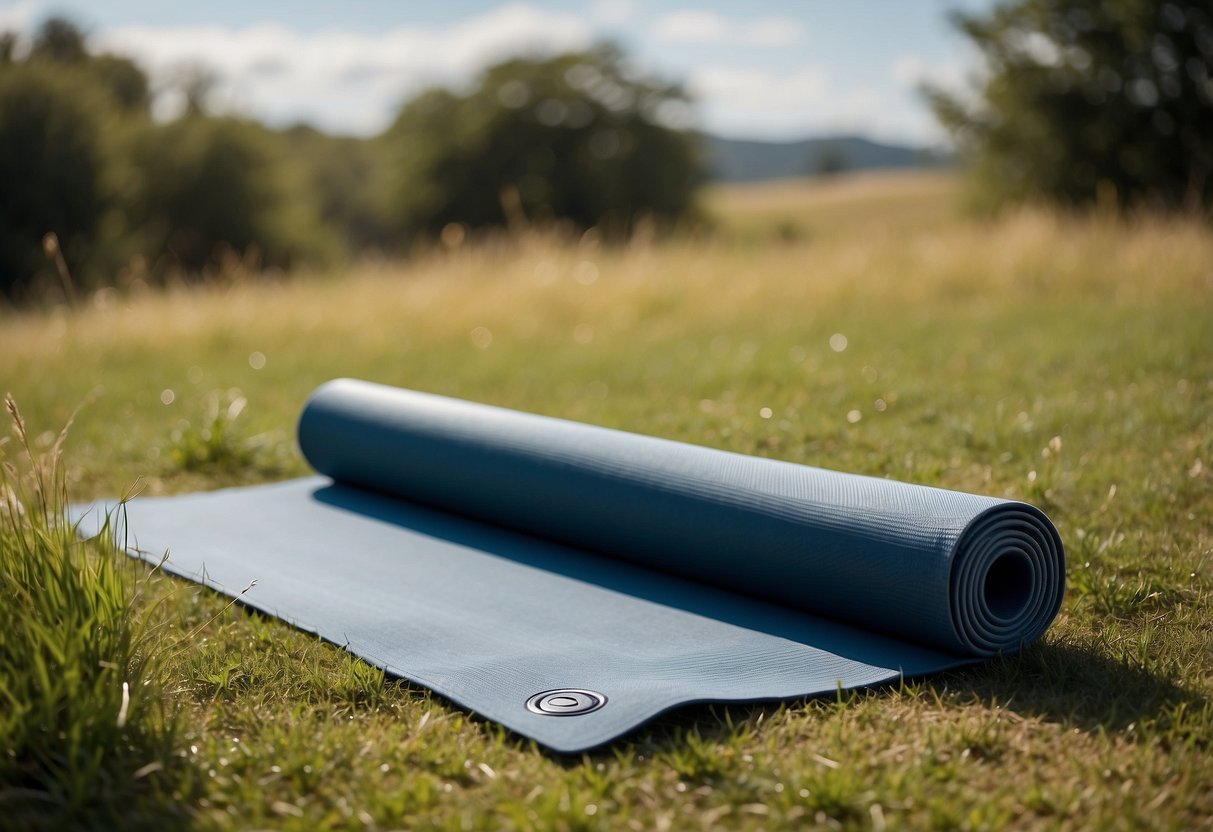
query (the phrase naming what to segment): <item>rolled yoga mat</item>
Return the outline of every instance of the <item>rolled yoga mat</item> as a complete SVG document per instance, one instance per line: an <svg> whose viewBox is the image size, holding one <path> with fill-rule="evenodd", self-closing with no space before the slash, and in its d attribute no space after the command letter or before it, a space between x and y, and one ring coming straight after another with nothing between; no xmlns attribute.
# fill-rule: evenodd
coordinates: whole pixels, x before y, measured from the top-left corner
<svg viewBox="0 0 1213 832"><path fill-rule="evenodd" d="M658 713L680 704L793 698L926 674L1021 648L1041 636L1060 608L1064 587L1064 558L1058 533L1043 512L1027 504L752 457L353 380L336 380L318 388L304 407L297 433L303 455L322 476L271 485L168 498L136 498L124 508L134 551L157 563L168 550L167 569L232 595L257 582L241 599L560 752L575 752L609 742ZM100 528L106 505L78 510L84 530Z"/></svg>

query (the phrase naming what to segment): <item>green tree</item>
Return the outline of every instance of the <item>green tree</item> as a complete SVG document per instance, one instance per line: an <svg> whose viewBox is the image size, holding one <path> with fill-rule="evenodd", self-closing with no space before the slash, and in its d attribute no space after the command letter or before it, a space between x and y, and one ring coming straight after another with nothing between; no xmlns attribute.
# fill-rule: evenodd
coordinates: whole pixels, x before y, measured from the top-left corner
<svg viewBox="0 0 1213 832"><path fill-rule="evenodd" d="M29 62L0 68L0 295L12 295L37 277L54 270L43 250L43 238L49 233L56 234L67 262L76 272L87 260L107 203L105 176L107 161L101 139L109 115L95 88L75 73L63 73L48 65Z"/></svg>
<svg viewBox="0 0 1213 832"><path fill-rule="evenodd" d="M151 97L148 77L140 67L131 60L121 56L106 54L101 54L91 58L88 64L88 71L107 89L116 105L125 112L145 115L149 114Z"/></svg>
<svg viewBox="0 0 1213 832"><path fill-rule="evenodd" d="M50 17L42 24L35 36L29 56L29 62L56 65L66 70L75 69L85 74L89 81L89 86L98 85L111 95L111 103L126 111L147 113L150 102L150 90L147 76L141 68L128 58L110 54L92 54L88 51L86 35L73 21L61 17ZM7 49L0 43L0 63L6 62L3 56L7 53L10 61L17 38L9 34Z"/></svg>
<svg viewBox="0 0 1213 832"><path fill-rule="evenodd" d="M142 120L148 113L150 96L147 75L129 59L113 55L90 55L80 28L64 18L50 18L40 27L25 58L18 58L17 37L8 32L0 37L0 295L12 296L46 275L58 282L57 268L44 249L45 235L54 233L68 269L80 283L95 283L120 258L121 248L110 232L122 226L119 174L123 152L120 140L123 120Z"/></svg>
<svg viewBox="0 0 1213 832"><path fill-rule="evenodd" d="M15 60L18 42L17 34L11 32L0 32L0 67L12 64Z"/></svg>
<svg viewBox="0 0 1213 832"><path fill-rule="evenodd" d="M84 63L89 57L86 45L86 36L80 27L67 18L53 16L44 21L35 37L31 53L31 58L48 60L60 63Z"/></svg>
<svg viewBox="0 0 1213 832"><path fill-rule="evenodd" d="M987 14L958 14L953 20L984 54L987 72L972 98L929 91L939 118L951 129L963 154L969 158L984 190L995 198L1044 198L1075 206L1111 198L1124 205L1196 209L1213 207L1213 8L1207 1L1177 0L1008 0Z"/></svg>
<svg viewBox="0 0 1213 832"><path fill-rule="evenodd" d="M379 185L384 170L383 149L378 142L354 137L329 135L307 125L297 125L284 131L283 135L290 157L305 180L304 187L315 199L321 222L340 235L350 250L384 249L389 247L393 236L385 210Z"/></svg>
<svg viewBox="0 0 1213 832"><path fill-rule="evenodd" d="M568 54L544 60L512 60L488 69L470 94L431 89L408 104L382 139L394 169L388 200L397 228L407 236L434 232L455 221L475 228L504 225L522 219L544 221L567 220L582 228L598 226L609 232L626 232L641 215L669 221L687 213L701 176L697 147L691 134L667 126L671 115L687 107L682 89L638 77L627 69L618 50L606 47L591 52Z"/></svg>
<svg viewBox="0 0 1213 832"><path fill-rule="evenodd" d="M313 201L299 177L295 177L284 158L284 139L258 124L237 119L190 115L164 125L146 125L130 142L134 184L128 197L127 210L138 247L150 257L158 271L171 270L192 274L219 263L227 253L253 254L260 264L285 267L304 260L322 259L331 254L334 241L318 224Z"/></svg>

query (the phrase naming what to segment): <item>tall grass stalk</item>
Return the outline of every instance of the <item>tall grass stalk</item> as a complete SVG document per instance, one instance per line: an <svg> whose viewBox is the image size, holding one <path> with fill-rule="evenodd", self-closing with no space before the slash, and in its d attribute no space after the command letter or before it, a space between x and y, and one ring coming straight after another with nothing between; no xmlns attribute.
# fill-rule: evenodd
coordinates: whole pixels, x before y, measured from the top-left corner
<svg viewBox="0 0 1213 832"><path fill-rule="evenodd" d="M45 450L38 448L13 399L7 395L5 403L12 436L0 439L0 814L23 826L50 818L121 816L133 798L148 791L171 759L175 726L164 710L157 681L158 653L151 647L150 609L141 596L147 576L120 553L119 522L108 522L98 536L83 540L67 516L68 492L61 453L70 423Z"/></svg>

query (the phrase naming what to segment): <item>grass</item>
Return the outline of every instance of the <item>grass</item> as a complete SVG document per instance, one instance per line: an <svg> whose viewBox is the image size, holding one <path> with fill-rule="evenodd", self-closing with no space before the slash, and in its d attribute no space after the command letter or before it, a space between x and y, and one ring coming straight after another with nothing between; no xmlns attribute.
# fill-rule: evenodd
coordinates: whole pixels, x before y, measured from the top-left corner
<svg viewBox="0 0 1213 832"><path fill-rule="evenodd" d="M30 425L59 426L85 401L68 440L68 485L76 498L121 494L138 479L145 493L172 493L305 473L292 447L292 423L305 395L323 379L350 375L781 459L1029 500L1050 511L1069 552L1069 591L1060 617L1042 642L1022 656L891 688L792 703L679 710L595 755L557 758L418 689L387 678L337 649L174 579L137 573L150 646L180 645L150 668L178 728L140 747L139 760L164 766L149 789L116 765L88 806L30 798L4 773L0 811L18 805L43 822L156 826L167 816L206 828L676 829L937 828L1193 828L1213 817L1213 528L1213 234L1195 222L1141 218L1076 219L1030 210L979 223L955 214L956 185L944 176L910 176L716 189L708 199L722 220L719 235L603 250L593 240L557 241L536 232L508 242L435 254L410 264L365 265L346 275L127 296L100 294L76 311L52 310L0 316L0 388L15 394ZM37 434L30 442L50 448L55 434Z"/></svg>
<svg viewBox="0 0 1213 832"><path fill-rule="evenodd" d="M6 601L0 608L0 805L9 822L29 829L56 824L60 819L123 815L132 803L182 815L181 810L157 793L166 766L175 768L176 725L164 707L157 666L163 647L155 643L140 601L148 576L119 552L117 534L109 525L92 541L81 540L64 518L67 503L61 461L62 432L45 452L36 452L12 398L5 401L13 432L0 447L0 594Z"/></svg>

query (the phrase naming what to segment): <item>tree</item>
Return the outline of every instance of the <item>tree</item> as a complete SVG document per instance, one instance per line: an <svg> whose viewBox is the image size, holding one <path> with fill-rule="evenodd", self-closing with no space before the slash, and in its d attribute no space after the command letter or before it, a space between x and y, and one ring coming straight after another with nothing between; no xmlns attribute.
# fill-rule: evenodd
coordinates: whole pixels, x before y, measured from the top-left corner
<svg viewBox="0 0 1213 832"><path fill-rule="evenodd" d="M475 228L504 225L522 218L544 221L567 220L582 228L599 226L610 232L626 232L641 215L669 221L687 212L701 175L694 137L665 123L687 103L681 88L638 77L627 69L618 50L606 48L540 60L518 59L487 69L472 92L462 95L446 90L430 90L409 103L383 138L395 172L388 200L398 229L407 236L436 232L454 221Z"/></svg>
<svg viewBox="0 0 1213 832"><path fill-rule="evenodd" d="M17 50L18 40L16 33L12 32L0 32L0 66L4 66L11 65L15 60Z"/></svg>
<svg viewBox="0 0 1213 832"><path fill-rule="evenodd" d="M115 104L123 111L145 115L149 113L151 98L149 81L147 76L139 66L129 59L111 54L102 54L90 58L88 70L110 93Z"/></svg>
<svg viewBox="0 0 1213 832"><path fill-rule="evenodd" d="M819 148L813 158L811 169L812 174L819 177L830 177L843 173L851 166L845 149L839 141L832 141Z"/></svg>
<svg viewBox="0 0 1213 832"><path fill-rule="evenodd" d="M47 19L40 27L34 40L31 56L36 59L45 59L60 63L80 63L87 60L86 37L81 28L69 19L55 16Z"/></svg>
<svg viewBox="0 0 1213 832"><path fill-rule="evenodd" d="M45 65L29 63L3 67L0 77L0 295L11 295L39 275L52 271L43 251L43 237L49 233L57 234L64 257L74 270L86 260L106 204L104 177L106 164L101 138L107 116L93 89L73 74L60 73Z"/></svg>
<svg viewBox="0 0 1213 832"><path fill-rule="evenodd" d="M306 188L314 197L321 221L342 237L351 251L389 248L392 237L392 229L383 209L379 186L384 167L383 148L376 141L344 136L332 136L307 125L297 125L284 131L282 137L290 156L305 181Z"/></svg>
<svg viewBox="0 0 1213 832"><path fill-rule="evenodd" d="M1041 198L1078 206L1112 198L1122 205L1196 209L1213 207L1213 8L1204 0L1116 0L1007 0L987 15L956 14L953 22L983 51L987 73L970 98L929 90L936 111L986 188L997 198Z"/></svg>
<svg viewBox="0 0 1213 832"><path fill-rule="evenodd" d="M160 267L192 274L219 263L226 252L255 253L263 265L288 266L300 260L322 258L330 254L334 241L318 225L313 203L302 182L291 177L283 159L284 139L257 124L236 119L190 115L164 125L146 125L131 143L135 182L126 208L138 247L153 258L163 257Z"/></svg>
<svg viewBox="0 0 1213 832"><path fill-rule="evenodd" d="M118 142L124 117L142 118L148 114L150 96L147 76L134 62L120 56L88 53L84 33L68 19L51 17L36 32L27 57L18 57L16 35L0 34L0 295L18 294L25 285L57 270L44 251L44 236L55 233L65 263L78 280L88 284L119 260L119 247L106 234L120 224L117 174L123 154Z"/></svg>

